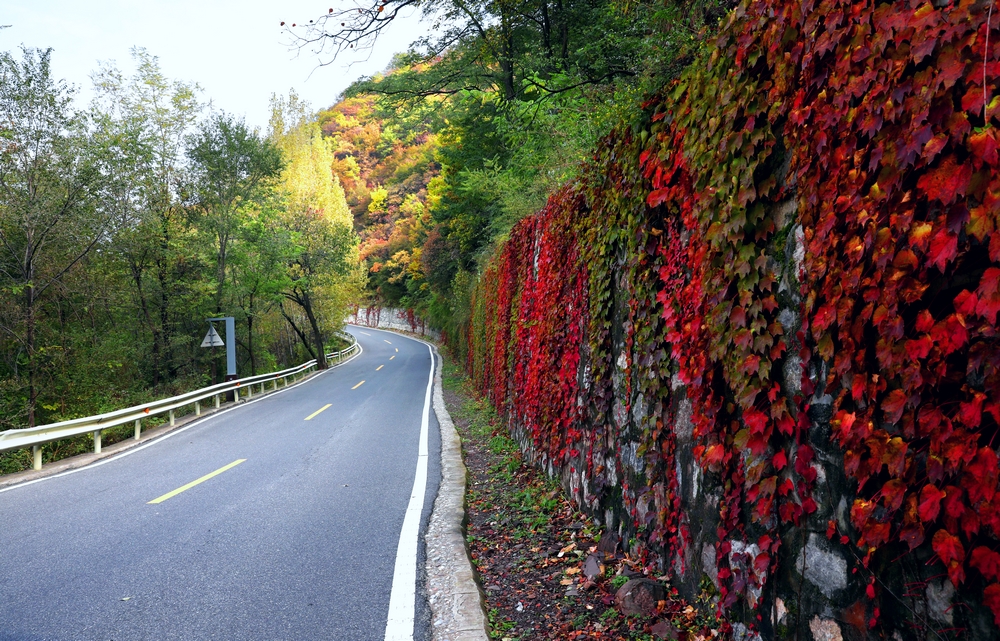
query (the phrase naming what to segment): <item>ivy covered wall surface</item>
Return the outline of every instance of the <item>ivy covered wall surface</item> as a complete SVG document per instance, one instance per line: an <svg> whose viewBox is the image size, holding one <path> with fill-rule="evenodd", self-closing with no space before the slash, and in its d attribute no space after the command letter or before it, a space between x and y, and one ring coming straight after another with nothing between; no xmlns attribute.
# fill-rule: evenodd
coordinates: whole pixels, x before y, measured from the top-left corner
<svg viewBox="0 0 1000 641"><path fill-rule="evenodd" d="M650 568L690 594L710 579L737 636L817 638L996 638L1000 633L1000 506L997 433L1000 422L1000 228L1000 135L1000 12L988 1L948 3L759 0L738 6L722 34L676 82L646 104L640 118L605 139L581 178L554 195L543 210L521 222L493 258L476 287L467 338L473 379L503 413L530 458L562 479L575 501L622 535Z"/></svg>

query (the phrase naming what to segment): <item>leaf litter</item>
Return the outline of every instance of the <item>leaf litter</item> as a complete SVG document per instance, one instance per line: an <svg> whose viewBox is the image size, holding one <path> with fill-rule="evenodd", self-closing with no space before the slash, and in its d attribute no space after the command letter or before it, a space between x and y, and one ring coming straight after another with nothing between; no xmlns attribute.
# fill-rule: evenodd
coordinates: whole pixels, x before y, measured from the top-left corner
<svg viewBox="0 0 1000 641"><path fill-rule="evenodd" d="M653 641L657 639L704 641L718 637L728 626L716 617L716 599L706 592L693 605L685 601L664 580L668 598L658 602L653 616L623 615L615 604L615 592L631 578L652 578L639 562L623 552L613 533L602 542L599 527L570 503L556 483L524 462L516 445L489 404L477 396L457 368L446 362L444 399L463 442L463 451L469 474L467 494L467 542L474 567L485 594L492 639L507 641L594 639L613 641Z"/></svg>

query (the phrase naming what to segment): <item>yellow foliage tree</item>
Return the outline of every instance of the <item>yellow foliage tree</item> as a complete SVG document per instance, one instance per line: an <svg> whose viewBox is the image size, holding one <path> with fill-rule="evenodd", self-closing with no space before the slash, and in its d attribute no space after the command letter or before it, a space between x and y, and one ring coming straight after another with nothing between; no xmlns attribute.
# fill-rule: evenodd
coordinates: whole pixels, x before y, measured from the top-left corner
<svg viewBox="0 0 1000 641"><path fill-rule="evenodd" d="M282 222L289 235L291 245L287 263L287 282L282 294L281 312L321 368L326 368L325 340L333 330L341 326L350 306L358 301L364 285L364 271L360 265L357 240L342 186L331 168L336 159L330 142L324 138L318 124L308 113L307 108L293 92L288 99L273 97L270 138L282 152L286 163L281 179L283 190ZM294 303L297 309L287 309L285 302Z"/></svg>

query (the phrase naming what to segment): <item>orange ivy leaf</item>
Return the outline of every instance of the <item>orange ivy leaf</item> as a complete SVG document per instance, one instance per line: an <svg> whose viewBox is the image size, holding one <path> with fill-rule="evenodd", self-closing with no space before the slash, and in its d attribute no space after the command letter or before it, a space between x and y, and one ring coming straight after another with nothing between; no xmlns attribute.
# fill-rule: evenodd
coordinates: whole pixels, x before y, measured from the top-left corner
<svg viewBox="0 0 1000 641"><path fill-rule="evenodd" d="M721 444L717 443L709 446L704 453L704 462L706 465L713 466L719 465L725 459L725 447Z"/></svg>

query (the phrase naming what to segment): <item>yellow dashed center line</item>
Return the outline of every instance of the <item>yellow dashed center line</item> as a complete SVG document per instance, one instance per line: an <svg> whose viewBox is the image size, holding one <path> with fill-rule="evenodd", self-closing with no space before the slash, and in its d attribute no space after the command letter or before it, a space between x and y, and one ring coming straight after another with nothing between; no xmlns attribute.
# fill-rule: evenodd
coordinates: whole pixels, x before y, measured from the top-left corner
<svg viewBox="0 0 1000 641"><path fill-rule="evenodd" d="M396 353L398 353L398 348L394 348Z"/></svg>
<svg viewBox="0 0 1000 641"><path fill-rule="evenodd" d="M330 405L332 404L327 404L304 419L306 421L310 420L322 412L332 406Z"/></svg>
<svg viewBox="0 0 1000 641"><path fill-rule="evenodd" d="M384 343L385 341L386 343L391 345L391 342L387 340L384 339Z"/></svg>
<svg viewBox="0 0 1000 641"><path fill-rule="evenodd" d="M377 371L381 370L384 366L385 365L380 365L380 366L376 368L376 372Z"/></svg>
<svg viewBox="0 0 1000 641"><path fill-rule="evenodd" d="M351 388L352 390L356 389L366 382L363 380Z"/></svg>
<svg viewBox="0 0 1000 641"><path fill-rule="evenodd" d="M372 335L366 332L358 332L360 333L367 336L371 336Z"/></svg>
<svg viewBox="0 0 1000 641"><path fill-rule="evenodd" d="M395 357L395 355L391 356L389 360L393 360Z"/></svg>
<svg viewBox="0 0 1000 641"><path fill-rule="evenodd" d="M191 482L179 488L165 494L148 502L148 504L158 504L171 498L232 468L247 460L245 459L239 459L231 463Z"/></svg>

